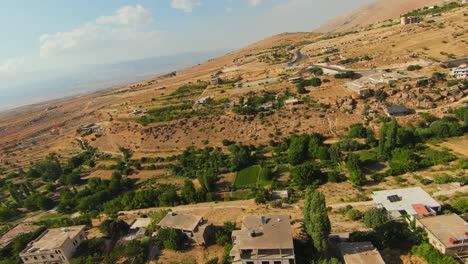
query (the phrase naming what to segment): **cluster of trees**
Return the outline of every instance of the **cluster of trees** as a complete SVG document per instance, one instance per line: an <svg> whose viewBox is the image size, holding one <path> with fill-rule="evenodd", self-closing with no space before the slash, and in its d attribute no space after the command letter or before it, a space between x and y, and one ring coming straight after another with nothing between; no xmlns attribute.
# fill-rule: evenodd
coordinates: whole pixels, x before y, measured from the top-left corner
<svg viewBox="0 0 468 264"><path fill-rule="evenodd" d="M77 210L83 212L93 212L97 213L103 210L103 204L119 194L132 188L133 182L127 178L123 178L121 174L117 172L114 172L110 180L103 180L99 178L90 178L85 188L78 192L74 187L72 190L68 189L61 191L61 198L57 208L59 212L66 213L71 213Z"/></svg>
<svg viewBox="0 0 468 264"><path fill-rule="evenodd" d="M436 151L427 151L422 155L418 155L416 150L424 149L424 146L417 143L423 143L429 139L434 138L446 138L456 136L461 136L467 129L460 125L459 120L449 117L445 117L439 120L434 118L432 122L424 127L417 128L409 127L400 127L395 119L390 122L383 125L381 129L378 151L381 159L388 160L391 168L388 174L397 175L407 172L415 171L420 168L445 163L456 158L445 151L440 152Z"/></svg>
<svg viewBox="0 0 468 264"><path fill-rule="evenodd" d="M253 93L248 94L247 97L248 98L240 97L239 106L234 108L233 111L238 114L243 115L255 115L261 112L265 112L267 109L263 108L262 105L268 103L273 103L271 108L276 109L280 108L282 105L282 100L277 100L277 94L271 91L264 91L261 95L257 95Z"/></svg>
<svg viewBox="0 0 468 264"><path fill-rule="evenodd" d="M145 264L148 256L150 240L145 239L140 241L138 240L132 240L125 244L118 243L114 244L113 248L109 253L102 254L108 250L108 244L104 238L96 238L83 241L78 248L74 258L70 262L74 264L92 264L96 263L113 264L118 262L121 257L126 257L129 263L141 264Z"/></svg>
<svg viewBox="0 0 468 264"><path fill-rule="evenodd" d="M164 185L158 185L149 189L134 191L130 191L120 196L115 197L115 198L105 203L101 206L106 214L113 215L117 212L123 210L128 210L152 207L167 206L173 206L178 205L183 203L182 199L177 192L177 188L173 185Z"/></svg>
<svg viewBox="0 0 468 264"><path fill-rule="evenodd" d="M336 75L334 77L337 79L357 79L361 77L361 75L353 71L347 71L343 73L334 74Z"/></svg>
<svg viewBox="0 0 468 264"><path fill-rule="evenodd" d="M0 250L0 264L19 264L23 263L19 257L19 253L26 247L28 243L35 239L41 234L45 231L45 227L42 227L34 232L21 234L12 240L9 246Z"/></svg>
<svg viewBox="0 0 468 264"><path fill-rule="evenodd" d="M305 88L306 87L310 86L314 87L318 87L321 86L322 82L323 81L319 78L315 77L308 80L303 80L300 82L296 84L297 92L300 94L304 94L308 92ZM323 75L323 70L322 73Z"/></svg>

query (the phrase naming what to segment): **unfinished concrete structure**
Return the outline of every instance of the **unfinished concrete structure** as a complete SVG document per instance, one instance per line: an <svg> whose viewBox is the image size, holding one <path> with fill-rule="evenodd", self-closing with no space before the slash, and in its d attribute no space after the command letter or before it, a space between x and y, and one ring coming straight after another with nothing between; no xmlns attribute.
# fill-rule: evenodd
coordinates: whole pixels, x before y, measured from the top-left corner
<svg viewBox="0 0 468 264"><path fill-rule="evenodd" d="M80 226L75 226L63 228L48 229L36 239L29 243L28 245L19 255L24 264L68 264L73 254L81 243L86 239L85 225Z"/></svg>
<svg viewBox="0 0 468 264"><path fill-rule="evenodd" d="M271 215L267 216L246 216L243 218L241 230L236 230L232 232L233 246L230 255L233 259L233 264L295 264L295 258L290 219L289 215Z"/></svg>

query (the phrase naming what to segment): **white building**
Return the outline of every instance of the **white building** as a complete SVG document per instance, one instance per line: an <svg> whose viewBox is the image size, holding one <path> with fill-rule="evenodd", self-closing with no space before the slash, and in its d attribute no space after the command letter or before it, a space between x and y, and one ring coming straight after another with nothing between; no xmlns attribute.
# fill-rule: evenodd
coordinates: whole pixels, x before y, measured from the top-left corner
<svg viewBox="0 0 468 264"><path fill-rule="evenodd" d="M436 201L426 192L421 187L412 187L414 188L409 188L389 190L373 192L373 201L378 207L385 208L392 219L402 219L404 215L408 215L411 220L431 215L435 215L441 211L441 205Z"/></svg>
<svg viewBox="0 0 468 264"><path fill-rule="evenodd" d="M456 77L455 78L463 80L468 79L468 66L465 64L457 68L452 71L452 76Z"/></svg>

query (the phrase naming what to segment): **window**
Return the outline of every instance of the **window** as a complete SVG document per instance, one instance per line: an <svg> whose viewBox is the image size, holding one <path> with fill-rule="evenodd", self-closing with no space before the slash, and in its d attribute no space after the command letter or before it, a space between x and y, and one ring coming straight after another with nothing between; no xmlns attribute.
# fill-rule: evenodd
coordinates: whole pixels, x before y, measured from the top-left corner
<svg viewBox="0 0 468 264"><path fill-rule="evenodd" d="M24 257L24 260L27 261L29 259L26 257Z"/></svg>
<svg viewBox="0 0 468 264"><path fill-rule="evenodd" d="M269 261L263 261L260 263L265 264L269 264Z"/></svg>
<svg viewBox="0 0 468 264"><path fill-rule="evenodd" d="M43 259L47 258L43 255L40 257Z"/></svg>
<svg viewBox="0 0 468 264"><path fill-rule="evenodd" d="M55 258L55 255L50 255L51 258Z"/></svg>
<svg viewBox="0 0 468 264"><path fill-rule="evenodd" d="M36 260L37 260L37 257L36 256L32 257Z"/></svg>
<svg viewBox="0 0 468 264"><path fill-rule="evenodd" d="M295 263L294 259L289 259L289 264L295 264Z"/></svg>
<svg viewBox="0 0 468 264"><path fill-rule="evenodd" d="M246 264L254 264L254 262L252 261L247 261Z"/></svg>
<svg viewBox="0 0 468 264"><path fill-rule="evenodd" d="M281 264L281 261L274 261L274 264Z"/></svg>

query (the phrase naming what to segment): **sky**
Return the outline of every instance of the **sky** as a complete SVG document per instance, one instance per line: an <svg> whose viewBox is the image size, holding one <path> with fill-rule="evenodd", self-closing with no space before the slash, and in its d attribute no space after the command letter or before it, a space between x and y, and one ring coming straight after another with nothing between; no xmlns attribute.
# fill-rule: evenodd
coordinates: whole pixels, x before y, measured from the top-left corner
<svg viewBox="0 0 468 264"><path fill-rule="evenodd" d="M190 52L203 52L217 50L233 50L275 34L285 32L310 31L326 21L368 3L373 0L189 0L142 0L138 1L116 0L8 0L0 0L0 80L4 85L0 85L0 90L9 88L5 84L39 76L51 76L95 64L106 64Z"/></svg>

